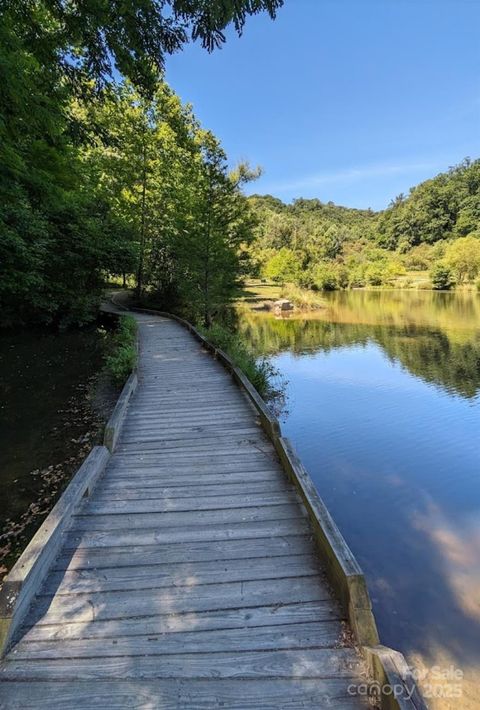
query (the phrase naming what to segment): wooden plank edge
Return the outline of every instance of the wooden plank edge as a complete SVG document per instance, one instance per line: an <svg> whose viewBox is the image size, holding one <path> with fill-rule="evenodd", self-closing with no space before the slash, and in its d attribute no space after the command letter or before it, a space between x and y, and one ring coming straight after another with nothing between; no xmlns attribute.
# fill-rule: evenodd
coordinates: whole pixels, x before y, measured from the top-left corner
<svg viewBox="0 0 480 710"><path fill-rule="evenodd" d="M94 446L71 480L55 505L3 582L0 592L0 659L7 652L34 598L39 591L62 545L62 535L67 529L72 519L73 514L83 497L90 495L99 477L103 472L110 457L110 451L104 446Z"/></svg>
<svg viewBox="0 0 480 710"><path fill-rule="evenodd" d="M135 366L125 383L112 413L104 429L104 434L103 443L112 454L114 452L118 439L121 432L130 398L136 389L138 384L137 366ZM128 314L129 309L123 305L117 303L114 299L114 294L109 298L115 306ZM139 358L139 346L138 323L135 341L136 357L137 365Z"/></svg>
<svg viewBox="0 0 480 710"><path fill-rule="evenodd" d="M116 447L124 422L129 401L132 395L136 389L138 384L138 377L135 370L130 375L125 383L112 413L105 427L104 434L104 444L112 454Z"/></svg>
<svg viewBox="0 0 480 710"><path fill-rule="evenodd" d="M320 497L312 480L297 456L290 441L279 436L273 443L286 473L300 495L307 510L313 529L317 545L322 555L330 582L339 595L342 606L347 614L354 633L360 645L376 645L379 641L371 603L363 572L335 523L325 504Z"/></svg>
<svg viewBox="0 0 480 710"><path fill-rule="evenodd" d="M296 487L303 501L312 524L316 541L324 562L327 575L340 600L358 644L369 669L369 674L373 681L370 691L374 693L383 710L427 710L427 706L423 700L403 654L380 644L379 638L368 589L364 575L355 557L351 551L323 501L319 495L313 482L296 454L290 441L283 437L278 437L273 442L285 471Z"/></svg>
<svg viewBox="0 0 480 710"><path fill-rule="evenodd" d="M129 399L131 395L136 388L137 384L137 376L133 372L128 378L121 393L110 418L105 426L104 433L103 443L109 450L112 454L115 449L123 424Z"/></svg>
<svg viewBox="0 0 480 710"><path fill-rule="evenodd" d="M374 683L370 690L371 696L380 702L382 710L428 710L428 706L423 699L416 684L413 674L404 657L401 653L385 646L379 644L374 647L363 646L362 653L367 665L370 676L374 679Z"/></svg>
<svg viewBox="0 0 480 710"><path fill-rule="evenodd" d="M381 703L382 710L429 710L423 700L403 654L380 644L378 632L364 574L319 494L312 480L300 461L288 439L282 437L280 425L276 417L272 415L264 401L245 375L234 364L229 356L210 342L190 323L174 314L150 309L131 308L131 310L169 318L176 321L188 330L229 371L236 382L246 393L259 414L263 428L273 443L285 471L302 498L314 530L316 542L322 556L330 582L337 593L373 680L374 688L379 690L378 699Z"/></svg>

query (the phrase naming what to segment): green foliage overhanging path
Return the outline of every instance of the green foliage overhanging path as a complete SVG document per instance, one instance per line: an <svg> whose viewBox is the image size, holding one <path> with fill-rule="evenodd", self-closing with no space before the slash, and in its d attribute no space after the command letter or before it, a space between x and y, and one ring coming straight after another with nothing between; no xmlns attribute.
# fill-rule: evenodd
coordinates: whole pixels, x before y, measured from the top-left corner
<svg viewBox="0 0 480 710"><path fill-rule="evenodd" d="M0 697L9 709L46 708L214 707L223 705L229 708L334 707L340 710L365 706L348 693L348 684L362 682L363 666L354 649L344 643L341 614L322 576L306 514L277 460L273 448L256 421L255 412L220 364L210 357L184 328L167 318L136 314L140 335L139 385L130 403L120 440L106 471L64 535L63 548L29 614L21 637L0 668Z"/></svg>
<svg viewBox="0 0 480 710"><path fill-rule="evenodd" d="M162 71L165 55L180 49L189 39L200 40L209 51L224 41L223 30L231 23L240 34L248 16L264 11L274 17L283 0L216 2L168 0L128 0L124 2L33 0L6 0L0 6L0 327L29 323L66 327L84 324L95 317L105 281L111 276L136 277L138 291L155 291L161 299L201 302L205 320L228 300L240 271L239 244L250 239L250 217L238 188L251 174L245 168L228 175L225 156L217 139L199 125L192 112L163 81Z"/></svg>

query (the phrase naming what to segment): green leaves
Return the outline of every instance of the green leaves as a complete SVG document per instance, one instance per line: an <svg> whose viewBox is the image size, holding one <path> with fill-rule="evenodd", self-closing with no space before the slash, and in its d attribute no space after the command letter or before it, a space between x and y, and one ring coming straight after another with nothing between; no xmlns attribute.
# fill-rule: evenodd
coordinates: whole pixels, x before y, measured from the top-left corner
<svg viewBox="0 0 480 710"><path fill-rule="evenodd" d="M265 265L263 272L266 277L280 283L291 282L296 282L300 275L301 270L298 256L290 249L283 247L272 256Z"/></svg>
<svg viewBox="0 0 480 710"><path fill-rule="evenodd" d="M63 327L93 318L107 277L136 273L138 294L157 297L170 307L176 305L206 321L230 299L245 256L242 246L250 241L253 221L239 185L256 176L246 165L240 166L234 176L228 176L225 153L213 135L201 128L192 113L159 77L166 54L179 50L191 35L210 49L224 41L223 30L232 22L239 34L248 16L265 10L273 17L283 0L241 0L233 2L194 0L3 0L0 13L0 324L30 321L48 323ZM116 85L112 76L122 74L122 84Z"/></svg>
<svg viewBox="0 0 480 710"><path fill-rule="evenodd" d="M89 0L3 0L4 12L9 14L15 31L27 44L33 56L43 67L53 67L80 94L86 83L93 81L98 88L103 88L118 73L126 77L146 95L153 96L159 76L163 71L165 56L180 50L189 39L199 40L206 49L211 51L225 42L224 30L232 23L239 35L248 16L265 11L274 19L277 10L283 5L283 0L208 0Z"/></svg>
<svg viewBox="0 0 480 710"><path fill-rule="evenodd" d="M413 189L407 198L399 199L380 215L378 225L379 243L389 249L400 247L405 251L414 246L424 243L433 244L440 240L449 238L454 235L464 236L480 226L480 160L473 161L467 160L430 180L425 181Z"/></svg>
<svg viewBox="0 0 480 710"><path fill-rule="evenodd" d="M149 300L164 308L179 309L193 319L200 318L207 322L229 302L235 289L237 279L242 270L245 252L241 247L252 239L253 220L247 200L240 191L241 184L256 177L257 172L242 164L232 175L228 173L225 153L213 134L201 128L190 109L186 107L166 84L161 83L151 101L144 98L127 82L96 110L95 120L108 137L106 141L93 146L87 151L84 161L98 183L97 194L101 194L125 227L117 235L116 254L125 235L122 248L135 259L135 266L124 265L124 269L136 272L137 293L140 298Z"/></svg>
<svg viewBox="0 0 480 710"><path fill-rule="evenodd" d="M434 288L444 288L436 284L472 283L480 272L478 251L480 242L480 160L472 161L467 159L459 165L412 189L409 196L401 195L395 199L387 210L376 214L369 210L355 210L314 199L297 199L289 206L270 196L248 198L257 217L254 242L249 249L256 276L260 274L279 282L292 282L300 286L323 290L337 288L394 285L407 286L413 283L429 287L428 275L410 277L407 271L427 272L434 263L441 262L434 275Z"/></svg>
<svg viewBox="0 0 480 710"><path fill-rule="evenodd" d="M121 316L118 327L113 336L111 336L109 344L109 352L105 360L105 368L115 383L119 385L123 384L135 367L137 362L137 348L136 344L137 332L137 324L135 320L132 316Z"/></svg>

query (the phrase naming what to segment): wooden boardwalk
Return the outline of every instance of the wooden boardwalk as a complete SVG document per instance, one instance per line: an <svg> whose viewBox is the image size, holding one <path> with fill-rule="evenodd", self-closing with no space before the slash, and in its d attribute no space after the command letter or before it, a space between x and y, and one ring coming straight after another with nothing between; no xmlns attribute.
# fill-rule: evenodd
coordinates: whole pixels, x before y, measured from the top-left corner
<svg viewBox="0 0 480 710"><path fill-rule="evenodd" d="M139 385L131 400L117 449L90 497L81 506L64 536L62 549L28 615L21 635L0 666L0 708L59 708L334 708L339 710L364 707L362 700L349 694L349 685L365 682L363 664L355 649L346 644L341 612L324 579L304 508L277 460L273 447L260 428L254 408L225 371L180 324L165 318L138 314L140 340Z"/></svg>

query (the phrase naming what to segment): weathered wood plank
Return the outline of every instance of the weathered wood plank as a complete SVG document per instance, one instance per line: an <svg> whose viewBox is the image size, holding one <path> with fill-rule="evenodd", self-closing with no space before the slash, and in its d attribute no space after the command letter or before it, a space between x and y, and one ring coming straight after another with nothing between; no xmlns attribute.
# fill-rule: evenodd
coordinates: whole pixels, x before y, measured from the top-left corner
<svg viewBox="0 0 480 710"><path fill-rule="evenodd" d="M238 454L233 460L231 456L220 455L210 456L178 453L178 456L152 455L116 457L113 463L109 468L109 474L105 480L110 481L110 470L119 474L126 473L133 470L142 471L146 474L167 472L180 474L185 473L189 474L196 471L208 473L249 472L265 471L270 472L274 471L286 480L286 476L272 457L271 452L267 452L255 450L255 452Z"/></svg>
<svg viewBox="0 0 480 710"><path fill-rule="evenodd" d="M296 519L301 516L302 511L296 501L275 505L265 505L261 507L252 507L169 512L157 512L98 514L87 514L88 508L80 514L75 515L72 520L71 532L84 531L90 532L95 531L112 532L116 530L153 530L164 531L167 535L169 529L181 527L196 526L202 526L213 528L220 525L225 526L258 522L277 521L288 519Z"/></svg>
<svg viewBox="0 0 480 710"><path fill-rule="evenodd" d="M175 407L175 416L179 422L201 420L211 416L221 418L221 416L228 417L233 419L237 416L244 417L250 416L255 413L250 411L248 406L241 403L237 405L224 405L217 400L209 406L202 397L202 405L186 402L184 408ZM145 418L155 419L159 417L158 421L171 421L172 409L162 398L161 402L157 405L144 403L140 404L132 404L127 414L129 421L134 421Z"/></svg>
<svg viewBox="0 0 480 710"><path fill-rule="evenodd" d="M15 660L37 659L98 658L121 656L160 656L184 653L216 653L224 651L272 651L276 649L310 649L338 647L341 641L342 625L338 620L262 627L155 634L150 633L136 638L133 644L131 636L119 636L109 639L83 639L73 640L66 644L64 640L42 641L23 641L17 645L15 652Z"/></svg>
<svg viewBox="0 0 480 710"><path fill-rule="evenodd" d="M210 488L234 487L241 485L244 481L246 490L251 486L264 483L274 486L278 486L277 490L290 485L278 472L262 470L254 471L227 471L215 473L210 473L211 469L207 469L207 473L197 470L190 469L173 471L168 470L159 470L153 467L147 471L143 469L129 469L125 471L111 472L107 483L99 489L99 492L112 491L126 492L130 490L135 491L138 487L138 491L154 488L164 487L168 489L177 487L181 489L187 487L197 488L201 487L205 494L209 494Z"/></svg>
<svg viewBox="0 0 480 710"><path fill-rule="evenodd" d="M212 432L225 431L236 432L247 427L259 426L259 422L252 420L252 415L247 414L225 415L214 418L207 418L203 416L197 417L190 417L183 420L171 415L163 421L151 414L136 415L135 418L130 418L126 421L125 432L132 432L139 430L148 432L159 431L168 433L181 432L185 433L192 432Z"/></svg>
<svg viewBox="0 0 480 710"><path fill-rule="evenodd" d="M103 472L109 457L109 451L104 447L94 447L70 483L3 582L0 592L0 656L4 653L13 639L29 607L47 575L52 562L58 554L62 544L62 535L69 525L74 511L79 504L83 496L88 495L94 487L96 481Z"/></svg>
<svg viewBox="0 0 480 710"><path fill-rule="evenodd" d="M318 576L320 569L318 559L312 554L290 556L247 558L247 560L196 562L180 564L153 564L122 567L105 567L78 571L70 566L68 570L51 572L42 590L43 594L54 595L84 593L106 591L124 591L137 588L190 587L212 583L268 579L279 579L312 576Z"/></svg>
<svg viewBox="0 0 480 710"><path fill-rule="evenodd" d="M300 493L310 516L318 544L327 565L327 569L333 584L340 594L343 605L348 610L350 622L357 638L362 645L375 645L380 641L364 576L355 558L315 488L313 482L306 472L288 440L279 437L276 445L288 472Z"/></svg>
<svg viewBox="0 0 480 710"><path fill-rule="evenodd" d="M281 495L285 492L290 492L294 490L291 484L275 479L266 479L256 480L255 478L241 482L230 482L206 484L200 484L197 476L196 480L192 479L190 485L182 485L180 481L169 481L157 482L157 486L140 486L135 483L135 487L129 487L123 482L118 480L100 485L96 488L95 502L120 501L129 501L147 499L173 499L176 503L185 498L192 498L197 501L202 497L220 497L226 499L233 496L242 496L245 500L258 495L272 494Z"/></svg>
<svg viewBox="0 0 480 710"><path fill-rule="evenodd" d="M278 710L282 707L316 710L331 707L337 710L350 710L364 706L363 700L348 695L348 680L335 678L309 680L291 679L276 679L272 681L244 679L218 680L214 679L181 681L166 679L158 681L116 679L112 681L82 682L77 679L70 682L5 682L3 687L5 696L9 699L8 710L45 710L64 710L69 707L78 710L88 710L107 707L111 710L144 710L148 709L163 710L178 708L185 710L211 710L215 708L227 708L231 710L244 710L248 707L258 710Z"/></svg>
<svg viewBox="0 0 480 710"><path fill-rule="evenodd" d="M175 563L179 564L197 562L238 560L266 556L272 558L284 555L308 554L312 551L311 539L309 535L298 535L292 534L287 536L261 537L214 541L169 543L160 545L147 545L108 547L65 549L53 566L53 569L64 570L70 565L73 569L100 569L104 567L124 567L135 566L139 564L150 565Z"/></svg>
<svg viewBox="0 0 480 710"><path fill-rule="evenodd" d="M240 539L261 538L276 536L303 535L312 533L308 522L303 516L297 518L269 521L242 523L231 523L227 526L223 523L188 529L171 527L163 529L159 528L134 530L98 531L92 531L70 532L65 535L64 549L89 548L108 546L112 547L130 545L155 545L175 542L179 543L207 541L215 541Z"/></svg>
<svg viewBox="0 0 480 710"><path fill-rule="evenodd" d="M171 405L162 401L162 406L152 407L144 403L127 411L127 421L134 422L152 421L167 425L206 421L211 422L229 420L235 423L242 420L251 423L255 420L255 412L246 404L240 403L234 406L233 404L226 406L217 400L211 405L206 404L203 397L203 408L189 404L182 409L179 404ZM170 415L175 412L174 421Z"/></svg>
<svg viewBox="0 0 480 710"><path fill-rule="evenodd" d="M278 579L272 584L264 580L200 585L189 589L172 587L157 589L139 589L116 592L106 592L52 596L46 595L39 595L36 605L27 620L34 619L36 624L68 623L73 619L77 622L149 616L156 613L177 614L187 612L265 605L282 604L287 600L299 602L328 600L330 596L328 589L321 583L320 579L308 576L294 579ZM122 633L120 624L117 632Z"/></svg>
<svg viewBox="0 0 480 710"><path fill-rule="evenodd" d="M135 403L148 403L163 402L165 398L167 402L175 404L175 395L179 395L181 399L177 396L176 403L180 409L186 408L186 403L192 400L202 403L217 402L221 404L220 400L224 397L228 396L229 402L228 407L233 403L238 405L243 404L243 398L233 384L227 383L220 385L212 383L208 386L204 386L200 388L192 386L192 382L184 377L182 382L176 383L170 380L167 386L163 387L156 385L150 389L145 386L142 390L141 396L139 395Z"/></svg>
<svg viewBox="0 0 480 710"><path fill-rule="evenodd" d="M242 436L246 434L252 434L256 435L258 433L260 424L251 420L243 424L239 421L228 424L224 421L217 421L211 422L207 420L197 424L181 425L176 424L163 425L157 422L150 423L146 422L142 422L140 427L137 423L127 422L124 426L122 436L124 442L133 437L149 438L153 435L161 435L160 439L174 439L178 438L187 439L193 442L202 437L221 436Z"/></svg>
<svg viewBox="0 0 480 710"><path fill-rule="evenodd" d="M113 452L121 432L124 425L126 412L129 401L133 394L138 384L138 379L135 371L128 378L122 390L121 394L109 419L105 427L104 438L104 445L112 452Z"/></svg>
<svg viewBox="0 0 480 710"><path fill-rule="evenodd" d="M358 659L352 649L338 648L322 649L282 650L256 652L231 653L227 652L165 655L160 663L156 656L148 656L140 658L130 656L106 657L99 663L98 659L76 658L74 664L68 660L17 660L13 657L7 661L2 669L2 679L7 680L24 680L27 676L30 680L74 680L80 676L85 680L113 679L118 678L166 679L179 678L187 679L212 678L256 678L270 680L274 678L349 678L358 668Z"/></svg>
<svg viewBox="0 0 480 710"><path fill-rule="evenodd" d="M196 447L199 441L203 447L206 441L211 442L213 448L219 443L230 441L232 437L255 439L259 433L258 425L228 431L220 427L203 427L189 430L183 429L166 430L159 427L138 430L129 426L125 426L120 437L121 446L125 447L134 444L141 448L147 445L151 448L153 443L154 448Z"/></svg>
<svg viewBox="0 0 480 710"><path fill-rule="evenodd" d="M166 610L143 617L121 619L121 632L123 636L138 636L211 630L221 630L263 627L329 621L340 621L341 617L339 608L332 599L318 601L299 602L249 607L241 607L230 609L220 609L171 614ZM101 639L117 639L119 632L119 620L97 620L93 623L89 620L33 626L24 629L22 641L35 641L103 638Z"/></svg>
<svg viewBox="0 0 480 710"><path fill-rule="evenodd" d="M155 442L141 446L133 444L122 446L117 459L120 465L129 465L134 461L153 464L162 463L166 465L176 462L189 462L194 463L203 461L213 463L224 462L228 459L232 461L271 461L271 452L263 448L263 442L259 443L254 441L240 440L227 445L218 442L214 448L215 454L209 446L197 446L193 447L183 446L181 442L156 449Z"/></svg>
<svg viewBox="0 0 480 710"><path fill-rule="evenodd" d="M272 449L262 441L259 445L256 441L253 444L248 440L233 441L228 445L223 444L211 449L208 445L204 447L198 446L193 450L182 449L177 447L175 451L170 452L163 450L137 450L131 446L121 451L117 451L115 459L116 463L130 462L134 459L138 459L148 463L148 461L159 461L166 464L174 462L190 461L192 457L199 463L203 462L208 463L232 463L251 460L267 460L271 462L276 461Z"/></svg>
<svg viewBox="0 0 480 710"><path fill-rule="evenodd" d="M222 495L210 496L202 495L177 497L175 489L169 493L165 491L160 498L156 498L150 493L139 499L117 500L111 498L91 500L78 511L79 515L110 515L117 514L121 515L178 512L215 511L233 509L261 508L265 507L282 506L297 502L296 493L290 490L281 490L277 492L255 492L249 496L242 492L231 495ZM215 522L216 518L208 516L210 521Z"/></svg>
<svg viewBox="0 0 480 710"><path fill-rule="evenodd" d="M219 435L203 437L201 436L197 439L190 439L188 435L183 438L162 439L158 438L152 441L138 442L128 442L124 443L120 440L118 444L118 450L120 454L129 454L139 455L154 451L156 455L170 451L174 457L179 449L184 453L190 451L195 455L215 451L225 453L233 457L243 448L248 449L255 446L261 446L264 442L260 432L249 432L244 435L240 434L236 436L228 435L223 436Z"/></svg>

